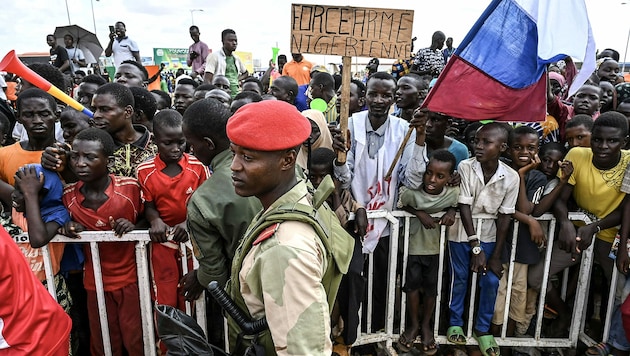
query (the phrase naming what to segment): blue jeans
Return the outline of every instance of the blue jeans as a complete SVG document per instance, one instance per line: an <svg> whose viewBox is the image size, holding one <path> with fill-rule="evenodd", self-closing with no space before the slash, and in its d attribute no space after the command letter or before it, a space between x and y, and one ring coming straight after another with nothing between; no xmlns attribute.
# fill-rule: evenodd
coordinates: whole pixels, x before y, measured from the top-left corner
<svg viewBox="0 0 630 356"><path fill-rule="evenodd" d="M450 313L450 326L464 326L463 316L464 312L466 295L469 289L468 280L470 269L471 248L468 242L449 242L450 262L451 289L449 305ZM489 270L485 275L481 274L478 275L478 285L479 306L477 312L477 317L475 323L475 329L482 333L489 332L492 318L494 313L495 304L500 278ZM495 247L495 243L480 242L487 260L491 257Z"/></svg>

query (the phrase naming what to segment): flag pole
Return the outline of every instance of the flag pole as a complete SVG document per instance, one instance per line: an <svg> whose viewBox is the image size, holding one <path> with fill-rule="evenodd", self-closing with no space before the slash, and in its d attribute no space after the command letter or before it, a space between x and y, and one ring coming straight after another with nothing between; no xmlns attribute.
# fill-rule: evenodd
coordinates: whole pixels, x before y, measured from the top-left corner
<svg viewBox="0 0 630 356"><path fill-rule="evenodd" d="M407 144L414 130L414 127L409 127L409 128L391 164L385 177L384 178L385 180L389 180L398 161L402 155Z"/></svg>
<svg viewBox="0 0 630 356"><path fill-rule="evenodd" d="M342 74L341 97L341 107L339 127L342 135L347 142L350 137L347 137L348 127L349 106L350 94L351 72L351 56L342 56ZM339 151L337 155L337 162L343 165L346 161L346 151Z"/></svg>

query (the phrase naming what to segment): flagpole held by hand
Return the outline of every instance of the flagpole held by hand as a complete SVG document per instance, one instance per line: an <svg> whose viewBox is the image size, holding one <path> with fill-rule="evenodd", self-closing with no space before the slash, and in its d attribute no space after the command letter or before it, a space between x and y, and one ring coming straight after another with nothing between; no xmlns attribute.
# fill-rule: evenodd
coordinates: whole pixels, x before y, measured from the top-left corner
<svg viewBox="0 0 630 356"><path fill-rule="evenodd" d="M385 177L385 181L390 179L394 169L404 150L415 128L410 126L401 144L387 173Z"/></svg>

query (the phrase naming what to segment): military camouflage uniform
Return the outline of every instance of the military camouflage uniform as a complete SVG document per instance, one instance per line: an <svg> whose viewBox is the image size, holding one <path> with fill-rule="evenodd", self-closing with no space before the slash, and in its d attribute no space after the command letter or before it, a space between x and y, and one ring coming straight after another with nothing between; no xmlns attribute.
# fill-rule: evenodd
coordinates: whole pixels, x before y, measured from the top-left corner
<svg viewBox="0 0 630 356"><path fill-rule="evenodd" d="M320 238L311 225L303 222L291 221L283 221L270 230L265 230L252 244L251 231L247 232L235 254L230 283L228 290L239 306L249 312L253 319L267 318L269 329L259 335L258 341L265 349L267 355L332 355L332 346L330 338L330 312L325 288L322 279L329 263L325 249ZM297 202L311 206L310 198L305 181L300 182L271 205L267 211L284 204ZM231 323L230 328L230 349L238 356L242 350L241 345L235 349L236 340L239 330ZM262 212L254 218L250 227L255 226L263 216ZM268 238L260 241L266 233Z"/></svg>

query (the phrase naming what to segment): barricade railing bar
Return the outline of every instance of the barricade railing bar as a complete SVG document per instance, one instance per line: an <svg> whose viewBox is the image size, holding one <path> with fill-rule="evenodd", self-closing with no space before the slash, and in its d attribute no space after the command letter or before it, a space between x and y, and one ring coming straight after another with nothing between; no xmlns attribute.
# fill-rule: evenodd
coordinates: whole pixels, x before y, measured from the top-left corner
<svg viewBox="0 0 630 356"><path fill-rule="evenodd" d="M135 242L136 263L138 278L138 284L144 348L144 355L153 356L157 355L155 335L153 302L151 296L152 287L150 277L151 276L148 245L151 240L147 230L136 230L118 237L111 231L87 231L80 233L81 239L70 238L59 234L50 242L77 243L89 243L92 257L99 314L105 356L111 356L111 344L108 326L99 250L98 243ZM56 298L54 279L48 246L44 246L42 250L46 274L48 289L52 296ZM205 299L203 294L195 303L197 320L202 329L206 332ZM180 251L182 255L182 270L185 275L188 271L186 244L180 244ZM193 308L187 301L186 306L186 311L190 316ZM193 258L193 267L198 268L198 261Z"/></svg>
<svg viewBox="0 0 630 356"><path fill-rule="evenodd" d="M389 245L389 266L387 274L386 308L385 329L372 333L373 315L374 258L372 254L368 255L366 302L361 305L361 309L367 309L366 318L363 318L363 310L359 311L360 322L358 328L358 337L354 346L380 342L384 342L390 353L396 354L392 344L405 329L406 315L406 297L399 290L405 279L409 244L410 222L415 216L403 211L392 211L379 210L368 212L368 219L386 219L389 223L390 234ZM111 355L111 351L98 244L112 242L135 242L139 293L141 307L142 327L145 355L155 356L156 350L153 303L151 296L150 266L148 244L151 241L147 230L137 230L119 237L110 231L82 231L80 240L58 235L50 242L79 243L89 243L92 256L100 321L105 355ZM596 343L584 333L585 314L593 258L592 253L593 249L592 245L582 253L574 308L568 338L544 338L541 333L545 298L547 289L542 287L539 294L535 324L536 328L534 337L507 337L506 334L516 249L518 222L515 222L510 261L507 271L508 282L501 335L495 339L500 346L526 346L546 348L571 348L576 346L579 339L589 345ZM447 227L441 226L438 274L438 291L434 321L434 332L436 343L447 344L446 335L440 333L439 327L442 316L441 306L446 296L442 295L442 276L448 272L446 257ZM548 274L555 234L556 221L551 214L545 214L536 220L549 222L545 258L545 270L541 286L546 286L550 278ZM468 308L467 332L467 345L477 345L472 335L472 328L475 320L476 274L472 272L471 296ZM42 250L49 292L55 297L54 277L48 247L44 246ZM206 333L205 298L203 294L196 302L194 310L199 324ZM609 332L612 307L615 295L614 290L609 293L608 311L604 326L603 338L605 341ZM581 221L587 224L592 221L587 214L571 212L568 217L573 221ZM474 215L480 225L482 219L495 218L488 215ZM181 263L184 274L188 272L188 265L184 256ZM193 307L187 302L186 312L192 316ZM617 272L615 268L611 285L616 286ZM185 244L181 244L181 254L186 257ZM566 273L562 296L566 295ZM198 263L193 256L193 267L198 268ZM399 260L399 247L402 248L402 256ZM397 277L397 271L401 271L401 275ZM459 221L459 214L456 220L456 225Z"/></svg>
<svg viewBox="0 0 630 356"><path fill-rule="evenodd" d="M396 354L392 344L406 328L406 295L400 291L405 278L408 254L411 219L417 219L414 215L399 210L391 212L385 211L368 211L368 219L387 219L390 224L389 255L386 318L385 329L378 332L372 332L373 288L373 273L374 269L372 255L368 256L366 304L361 306L368 309L367 314L360 310L359 317L367 316L366 320L361 320L358 329L358 337L354 346L384 341L389 353ZM536 324L534 337L507 337L507 324L514 272L514 265L518 228L518 222L514 221L512 244L509 267L504 271L508 280L501 336L496 338L498 345L507 347L573 348L580 339L590 346L595 342L583 332L586 317L585 313L593 258L592 253L593 249L592 245L582 253L575 302L568 337L562 338L545 338L541 333L545 300L547 288L541 287L538 298L536 318L531 322ZM449 316L440 312L444 302L448 303L448 296L442 294L442 276L448 272L446 257L447 236L448 226L438 226L441 230L437 293L434 321L434 333L437 344L448 344L446 335L440 333L441 318ZM548 222L546 249L544 256L544 272L542 286L547 286L550 277L548 273L551 260L551 254L555 237L556 221L549 212L536 219ZM476 345L472 330L475 318L475 300L477 296L477 273L471 273L470 298L468 305L468 316L466 324L467 345ZM591 223L590 217L586 213L572 212L568 214L570 220ZM480 231L480 225L483 219L495 219L493 215L473 215L478 224L476 231ZM606 317L603 340L606 340L610 326L611 312ZM563 299L566 295L566 279L568 270L565 270L562 292ZM611 291L608 303L610 312L614 301L614 291ZM614 270L612 285L614 285L617 274ZM400 306L394 309L398 297ZM396 271L400 271L401 274L397 280ZM436 218L442 214L433 214ZM459 214L455 223L459 223ZM398 253L401 247L402 256Z"/></svg>

